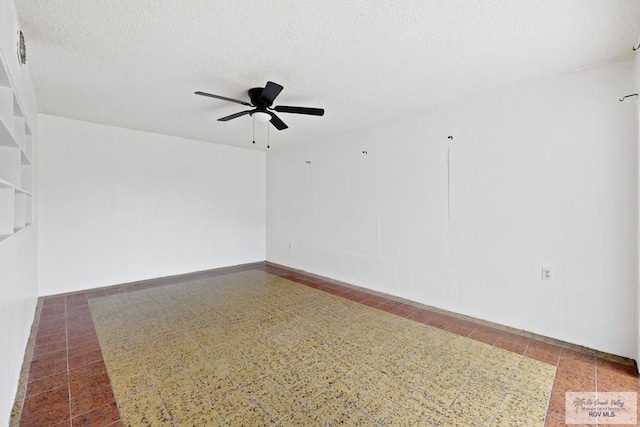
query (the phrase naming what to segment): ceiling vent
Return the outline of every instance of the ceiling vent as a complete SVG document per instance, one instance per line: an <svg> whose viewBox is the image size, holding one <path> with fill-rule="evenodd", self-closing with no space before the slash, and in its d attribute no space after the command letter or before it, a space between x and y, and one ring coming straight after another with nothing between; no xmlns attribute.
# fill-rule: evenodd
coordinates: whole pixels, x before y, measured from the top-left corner
<svg viewBox="0 0 640 427"><path fill-rule="evenodd" d="M22 31L19 31L18 52L18 56L20 64L26 64L26 47L25 42L24 35Z"/></svg>

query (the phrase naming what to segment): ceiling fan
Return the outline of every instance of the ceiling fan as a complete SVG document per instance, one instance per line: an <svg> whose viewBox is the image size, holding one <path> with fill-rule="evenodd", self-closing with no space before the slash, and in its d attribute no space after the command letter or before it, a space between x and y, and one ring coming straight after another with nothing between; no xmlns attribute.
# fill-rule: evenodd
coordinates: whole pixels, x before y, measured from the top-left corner
<svg viewBox="0 0 640 427"><path fill-rule="evenodd" d="M271 107L275 99L283 89L283 86L273 82L268 81L264 88L254 88L247 90L251 103L244 101L200 91L196 91L195 94L214 98L236 103L254 108L217 119L224 122L249 114L257 120L264 122L268 121L280 131L289 128L273 111L284 113L289 113L320 116L324 116L324 109L292 106L279 106Z"/></svg>

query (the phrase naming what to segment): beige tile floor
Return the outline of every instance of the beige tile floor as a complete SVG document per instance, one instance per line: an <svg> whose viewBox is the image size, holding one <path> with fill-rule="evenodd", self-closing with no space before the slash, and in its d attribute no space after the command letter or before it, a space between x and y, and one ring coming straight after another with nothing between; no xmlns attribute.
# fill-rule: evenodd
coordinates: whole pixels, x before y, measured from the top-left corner
<svg viewBox="0 0 640 427"><path fill-rule="evenodd" d="M474 426L544 425L557 366L407 319L258 270L250 270L217 277L89 299L89 306L123 425L249 426L254 425L296 426L355 425L407 426L411 425Z"/></svg>

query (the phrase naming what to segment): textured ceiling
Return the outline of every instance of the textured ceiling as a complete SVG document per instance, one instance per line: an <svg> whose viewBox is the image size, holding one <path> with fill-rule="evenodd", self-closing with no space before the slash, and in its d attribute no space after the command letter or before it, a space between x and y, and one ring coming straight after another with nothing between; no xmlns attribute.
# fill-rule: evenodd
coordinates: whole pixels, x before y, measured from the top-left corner
<svg viewBox="0 0 640 427"><path fill-rule="evenodd" d="M552 75L568 72L628 55L640 32L640 0L406 0L402 1L354 0L305 1L115 0L16 0L22 28L28 42L29 66L41 112L99 123L251 148L252 120L248 115L223 124L215 119L246 109L240 105L192 95L197 90L248 100L246 90L272 80L286 87L274 104L325 107L325 117L278 114L291 128L280 132L271 127L271 144L274 149L309 138L317 140L448 103ZM257 141L266 141L266 126L256 127Z"/></svg>

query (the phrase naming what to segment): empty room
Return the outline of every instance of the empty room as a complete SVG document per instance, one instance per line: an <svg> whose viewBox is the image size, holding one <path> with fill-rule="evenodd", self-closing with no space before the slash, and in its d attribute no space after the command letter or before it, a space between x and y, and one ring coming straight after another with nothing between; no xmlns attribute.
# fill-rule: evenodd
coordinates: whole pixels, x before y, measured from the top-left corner
<svg viewBox="0 0 640 427"><path fill-rule="evenodd" d="M636 0L420 1L144 1L0 0L0 426L511 426L638 425L640 336L639 183L640 2Z"/></svg>

